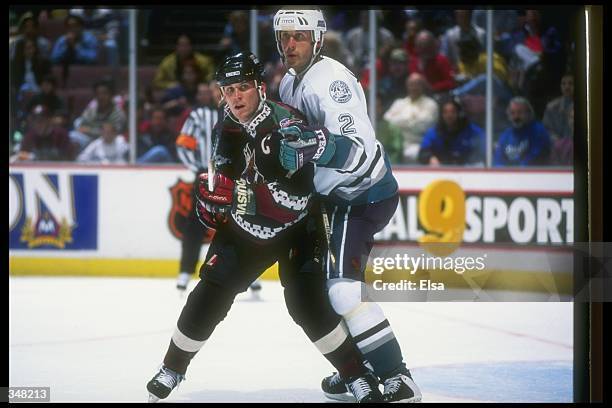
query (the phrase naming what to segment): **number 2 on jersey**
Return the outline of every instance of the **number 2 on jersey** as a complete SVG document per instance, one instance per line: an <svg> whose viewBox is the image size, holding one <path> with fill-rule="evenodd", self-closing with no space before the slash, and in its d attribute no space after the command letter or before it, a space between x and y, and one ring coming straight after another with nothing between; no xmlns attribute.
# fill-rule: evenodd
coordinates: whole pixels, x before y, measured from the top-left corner
<svg viewBox="0 0 612 408"><path fill-rule="evenodd" d="M342 124L340 128L341 135L347 135L354 134L356 133L356 129L354 127L354 120L353 118L350 114L346 113L342 113L338 118L339 122Z"/></svg>

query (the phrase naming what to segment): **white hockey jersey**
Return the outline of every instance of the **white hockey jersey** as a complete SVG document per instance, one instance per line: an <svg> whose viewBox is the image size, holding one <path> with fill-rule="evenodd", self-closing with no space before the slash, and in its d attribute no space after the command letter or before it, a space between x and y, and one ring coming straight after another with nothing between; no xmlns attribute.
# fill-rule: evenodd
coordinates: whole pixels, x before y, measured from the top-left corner
<svg viewBox="0 0 612 408"><path fill-rule="evenodd" d="M282 79L279 90L282 102L298 109L306 116L309 125L325 127L336 136L336 151L330 163L315 166L314 186L317 192L338 203L352 205L379 201L389 197L396 193L398 188L397 183L391 172L391 168L383 147L376 137L367 113L366 100L363 90L356 77L342 64L328 57L323 57L318 62L314 63L301 78L287 74Z"/></svg>

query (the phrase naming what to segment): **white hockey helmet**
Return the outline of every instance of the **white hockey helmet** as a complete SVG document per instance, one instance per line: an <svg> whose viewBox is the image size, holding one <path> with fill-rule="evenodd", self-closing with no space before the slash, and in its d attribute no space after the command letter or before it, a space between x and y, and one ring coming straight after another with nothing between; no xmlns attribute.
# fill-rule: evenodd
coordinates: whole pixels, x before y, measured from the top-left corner
<svg viewBox="0 0 612 408"><path fill-rule="evenodd" d="M284 57L280 41L280 31L310 31L313 45L313 56L311 62L308 66L309 67L320 52L323 45L324 34L326 31L326 22L320 9L299 9L284 9L280 10L275 14L273 23L277 47L279 53L284 62Z"/></svg>

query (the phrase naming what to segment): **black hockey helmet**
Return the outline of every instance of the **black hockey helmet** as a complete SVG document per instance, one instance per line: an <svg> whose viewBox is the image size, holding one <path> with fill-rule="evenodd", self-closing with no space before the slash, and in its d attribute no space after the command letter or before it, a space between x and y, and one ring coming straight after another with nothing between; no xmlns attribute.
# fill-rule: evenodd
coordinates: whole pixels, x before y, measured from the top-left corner
<svg viewBox="0 0 612 408"><path fill-rule="evenodd" d="M264 74L265 74L263 66L256 56L250 52L239 53L225 59L222 65L218 70L216 74L216 80L220 86L226 86L235 83L251 80L256 80L260 85L264 78Z"/></svg>

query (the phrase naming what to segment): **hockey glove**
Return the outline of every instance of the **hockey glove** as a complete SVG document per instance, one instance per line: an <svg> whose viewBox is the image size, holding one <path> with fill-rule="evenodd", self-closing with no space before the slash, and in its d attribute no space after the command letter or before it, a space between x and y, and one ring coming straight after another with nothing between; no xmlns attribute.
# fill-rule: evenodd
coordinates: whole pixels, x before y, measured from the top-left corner
<svg viewBox="0 0 612 408"><path fill-rule="evenodd" d="M220 173L215 174L214 181L214 191L208 190L208 173L203 173L198 176L196 190L197 203L196 208L197 214L200 222L210 228L216 229L220 225L227 222L227 218L232 206L234 190L234 181Z"/></svg>
<svg viewBox="0 0 612 408"><path fill-rule="evenodd" d="M280 128L279 131L283 136L280 146L279 158L283 167L287 170L292 171L296 171L301 168L307 163L311 161L317 164L323 165L329 163L335 152L335 136L324 127L318 128L314 128L300 124L296 124L285 128Z"/></svg>

